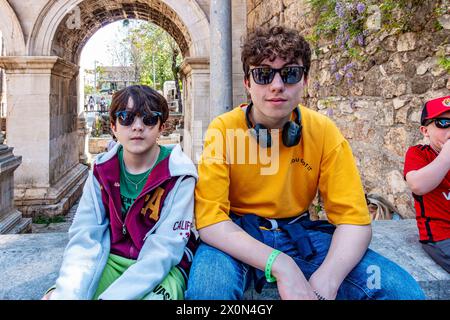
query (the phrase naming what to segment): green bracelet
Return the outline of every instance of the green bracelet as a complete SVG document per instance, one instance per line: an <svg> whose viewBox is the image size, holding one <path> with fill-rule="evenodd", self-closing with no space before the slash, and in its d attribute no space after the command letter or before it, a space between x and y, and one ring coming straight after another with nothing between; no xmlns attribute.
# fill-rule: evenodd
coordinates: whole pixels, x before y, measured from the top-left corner
<svg viewBox="0 0 450 320"><path fill-rule="evenodd" d="M276 282L276 278L272 276L271 272L272 268L272 265L276 258L281 252L281 251L274 249L268 258L265 268L265 273L266 281L270 283L275 282Z"/></svg>

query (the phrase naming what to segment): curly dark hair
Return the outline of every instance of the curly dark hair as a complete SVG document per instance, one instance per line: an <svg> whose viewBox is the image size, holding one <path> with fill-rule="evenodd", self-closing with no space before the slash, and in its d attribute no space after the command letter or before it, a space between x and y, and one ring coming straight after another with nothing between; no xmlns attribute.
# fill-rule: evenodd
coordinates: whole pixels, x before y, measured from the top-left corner
<svg viewBox="0 0 450 320"><path fill-rule="evenodd" d="M144 113L149 113L152 111L157 111L162 113L161 121L160 125L164 124L169 116L169 111L168 104L165 98L155 90L146 85L132 85L118 91L113 95L109 113L110 115L110 123L116 125L116 112L126 110L129 98L131 98L133 102L133 111L142 115Z"/></svg>
<svg viewBox="0 0 450 320"><path fill-rule="evenodd" d="M242 46L241 60L243 64L243 69L246 80L249 77L250 65L256 66L266 59L273 61L278 57L289 62L298 63L299 58L306 68L305 77L307 76L310 67L311 59L311 50L307 41L300 35L298 31L282 26L276 26L269 28L257 27L254 32L250 33Z"/></svg>

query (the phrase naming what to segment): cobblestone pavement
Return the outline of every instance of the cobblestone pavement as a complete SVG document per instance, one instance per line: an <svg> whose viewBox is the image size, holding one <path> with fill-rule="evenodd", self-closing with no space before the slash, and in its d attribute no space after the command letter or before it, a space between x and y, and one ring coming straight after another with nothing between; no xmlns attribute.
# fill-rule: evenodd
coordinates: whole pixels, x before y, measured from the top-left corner
<svg viewBox="0 0 450 320"><path fill-rule="evenodd" d="M54 233L67 232L69 228L72 223L73 219L79 203L79 201L77 201L72 207L69 211L66 216L64 216L65 221L60 223L40 224L33 223L32 226L32 233Z"/></svg>

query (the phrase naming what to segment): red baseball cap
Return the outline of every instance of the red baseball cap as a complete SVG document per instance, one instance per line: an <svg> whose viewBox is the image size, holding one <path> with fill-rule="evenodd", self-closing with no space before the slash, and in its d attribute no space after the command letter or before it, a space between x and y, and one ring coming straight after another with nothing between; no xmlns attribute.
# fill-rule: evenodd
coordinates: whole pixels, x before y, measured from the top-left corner
<svg viewBox="0 0 450 320"><path fill-rule="evenodd" d="M446 96L438 98L426 102L422 111L421 120L421 125L425 125L426 121L426 120L435 118L444 113L448 111L450 111L450 96Z"/></svg>

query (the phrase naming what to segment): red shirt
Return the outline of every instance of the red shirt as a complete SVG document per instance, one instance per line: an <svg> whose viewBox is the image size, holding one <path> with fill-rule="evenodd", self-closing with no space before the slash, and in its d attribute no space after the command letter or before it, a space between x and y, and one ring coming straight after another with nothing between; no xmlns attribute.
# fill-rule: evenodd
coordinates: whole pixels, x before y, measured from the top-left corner
<svg viewBox="0 0 450 320"><path fill-rule="evenodd" d="M424 242L445 240L450 238L450 170L441 183L435 189L428 193L421 196L413 194L415 205L417 223L420 237L420 241ZM408 172L421 169L433 161L439 155L428 145L417 145L409 148L405 157L404 178Z"/></svg>

